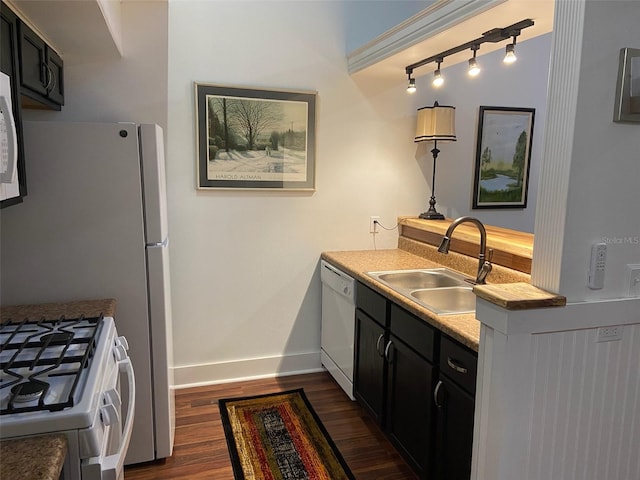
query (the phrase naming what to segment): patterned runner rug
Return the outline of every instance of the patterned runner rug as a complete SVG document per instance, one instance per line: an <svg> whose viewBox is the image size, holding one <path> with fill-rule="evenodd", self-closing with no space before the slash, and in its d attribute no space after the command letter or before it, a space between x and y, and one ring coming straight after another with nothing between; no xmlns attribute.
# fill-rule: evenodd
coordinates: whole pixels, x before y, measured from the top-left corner
<svg viewBox="0 0 640 480"><path fill-rule="evenodd" d="M351 480L355 479L305 395L302 388L285 392L242 398L223 399L218 401L224 430L236 480Z"/></svg>

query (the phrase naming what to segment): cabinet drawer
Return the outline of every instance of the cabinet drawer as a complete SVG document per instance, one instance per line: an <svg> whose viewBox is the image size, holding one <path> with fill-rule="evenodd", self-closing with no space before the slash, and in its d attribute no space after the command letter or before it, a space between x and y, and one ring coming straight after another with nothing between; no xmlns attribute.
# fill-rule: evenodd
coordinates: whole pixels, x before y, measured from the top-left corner
<svg viewBox="0 0 640 480"><path fill-rule="evenodd" d="M477 370L477 354L471 350L448 337L443 335L441 339L440 359L439 361L441 373L447 376L458 384L465 390L473 395L475 395Z"/></svg>
<svg viewBox="0 0 640 480"><path fill-rule="evenodd" d="M368 314L372 318L382 326L386 326L386 311L387 301L384 297L362 283L358 283L356 289L356 306Z"/></svg>
<svg viewBox="0 0 640 480"><path fill-rule="evenodd" d="M391 304L391 312L390 329L392 333L422 356L428 360L433 361L434 355L435 330L427 323L394 304Z"/></svg>

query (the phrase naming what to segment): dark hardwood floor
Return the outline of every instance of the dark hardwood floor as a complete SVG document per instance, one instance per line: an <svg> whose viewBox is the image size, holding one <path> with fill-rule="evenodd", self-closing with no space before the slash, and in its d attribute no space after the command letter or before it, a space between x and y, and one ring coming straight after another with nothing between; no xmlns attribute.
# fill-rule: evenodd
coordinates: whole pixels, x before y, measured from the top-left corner
<svg viewBox="0 0 640 480"><path fill-rule="evenodd" d="M174 451L170 459L125 468L125 480L176 479L203 479L234 480L216 399L253 395L302 387L318 415L355 476L359 480L417 480L415 476L401 457L386 439L380 430L356 402L352 402L326 372L224 384L178 390L176 394L176 431Z"/></svg>

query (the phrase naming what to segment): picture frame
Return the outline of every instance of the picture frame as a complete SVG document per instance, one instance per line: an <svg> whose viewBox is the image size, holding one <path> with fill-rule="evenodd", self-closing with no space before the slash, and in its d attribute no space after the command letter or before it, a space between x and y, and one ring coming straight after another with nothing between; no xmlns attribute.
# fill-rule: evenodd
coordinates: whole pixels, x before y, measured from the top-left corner
<svg viewBox="0 0 640 480"><path fill-rule="evenodd" d="M535 108L520 108L485 106L480 106L477 135L475 169L472 209L523 208L527 206L528 187Z"/></svg>
<svg viewBox="0 0 640 480"><path fill-rule="evenodd" d="M197 190L217 189L240 190L315 191L315 165L316 92L292 90L268 90L220 85L194 82L195 96L197 160Z"/></svg>
<svg viewBox="0 0 640 480"><path fill-rule="evenodd" d="M614 122L621 122L640 123L640 49L634 48L623 48L620 50L618 75L616 86L616 92L614 114Z"/></svg>

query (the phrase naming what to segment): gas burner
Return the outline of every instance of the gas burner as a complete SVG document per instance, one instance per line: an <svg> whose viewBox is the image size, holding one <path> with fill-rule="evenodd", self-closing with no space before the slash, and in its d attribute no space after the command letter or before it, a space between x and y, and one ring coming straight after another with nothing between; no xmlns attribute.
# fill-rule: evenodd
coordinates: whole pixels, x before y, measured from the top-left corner
<svg viewBox="0 0 640 480"><path fill-rule="evenodd" d="M23 382L16 385L11 388L11 392L13 395L13 401L17 403L24 403L36 401L40 398L47 389L48 385L42 382L32 380L32 381Z"/></svg>
<svg viewBox="0 0 640 480"><path fill-rule="evenodd" d="M66 332L56 332L43 335L40 340L49 344L65 344L69 342L75 335L71 332Z"/></svg>

